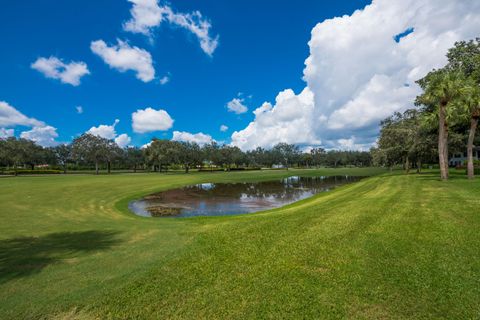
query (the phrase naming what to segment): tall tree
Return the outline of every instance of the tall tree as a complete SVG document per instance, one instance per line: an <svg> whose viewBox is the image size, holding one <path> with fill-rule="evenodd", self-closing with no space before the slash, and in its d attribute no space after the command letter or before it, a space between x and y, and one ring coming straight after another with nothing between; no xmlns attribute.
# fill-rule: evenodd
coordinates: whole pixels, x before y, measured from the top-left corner
<svg viewBox="0 0 480 320"><path fill-rule="evenodd" d="M466 89L462 97L460 105L461 110L468 115L470 122L470 126L467 144L467 173L469 179L474 179L474 174L473 153L474 141L480 116L480 37L475 40L457 42L453 48L449 49L447 55L449 63L448 67L453 70L460 70L467 79Z"/></svg>
<svg viewBox="0 0 480 320"><path fill-rule="evenodd" d="M53 148L53 151L55 155L57 162L61 165L62 165L64 173L68 172L67 171L67 163L72 160L72 149L71 145L65 144L61 144Z"/></svg>
<svg viewBox="0 0 480 320"><path fill-rule="evenodd" d="M465 77L459 72L453 71L446 69L439 69L431 72L417 82L424 92L416 98L416 104L423 105L427 108L425 110L438 119L438 147L439 163L441 174L441 180L448 180L448 142L449 124L450 120L454 120L455 113L453 109L455 100L460 96L464 85Z"/></svg>
<svg viewBox="0 0 480 320"><path fill-rule="evenodd" d="M99 163L107 158L106 155L110 141L107 139L94 135L87 133L85 133L80 136L74 139L72 143L72 153L74 157L78 160L94 163L95 165L95 172L98 176L99 172Z"/></svg>

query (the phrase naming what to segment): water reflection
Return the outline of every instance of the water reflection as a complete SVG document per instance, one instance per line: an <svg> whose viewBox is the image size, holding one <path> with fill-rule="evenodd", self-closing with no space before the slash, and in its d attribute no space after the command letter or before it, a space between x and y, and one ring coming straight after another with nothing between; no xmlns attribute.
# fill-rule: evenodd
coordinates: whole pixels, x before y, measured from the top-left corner
<svg viewBox="0 0 480 320"><path fill-rule="evenodd" d="M136 214L142 216L172 216L179 217L202 216L216 216L249 213L280 207L309 197L317 193L327 191L336 186L351 182L358 181L361 177L347 176L334 176L306 177L292 176L284 179L271 181L242 183L204 183L166 191L150 195L140 200L132 201L128 207Z"/></svg>

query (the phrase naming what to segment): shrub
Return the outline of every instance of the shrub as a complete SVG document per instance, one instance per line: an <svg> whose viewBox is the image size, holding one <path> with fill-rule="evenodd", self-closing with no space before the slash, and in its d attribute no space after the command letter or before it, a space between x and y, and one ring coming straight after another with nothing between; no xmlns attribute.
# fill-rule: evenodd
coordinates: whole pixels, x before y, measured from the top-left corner
<svg viewBox="0 0 480 320"><path fill-rule="evenodd" d="M224 169L222 168L203 168L205 167L201 168L197 171L202 172L213 172L224 171Z"/></svg>
<svg viewBox="0 0 480 320"><path fill-rule="evenodd" d="M20 175L39 174L60 174L64 172L60 170L59 170L44 169L40 170L16 169L18 170L12 170L4 171L4 174L15 175L15 174Z"/></svg>

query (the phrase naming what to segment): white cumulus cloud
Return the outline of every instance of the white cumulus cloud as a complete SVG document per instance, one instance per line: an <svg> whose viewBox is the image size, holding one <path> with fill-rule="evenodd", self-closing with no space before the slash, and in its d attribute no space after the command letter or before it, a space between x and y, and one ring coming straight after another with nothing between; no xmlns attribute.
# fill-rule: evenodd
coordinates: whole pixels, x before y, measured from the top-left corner
<svg viewBox="0 0 480 320"><path fill-rule="evenodd" d="M131 138L125 133L118 135L115 129L116 125L120 122L117 118L112 125L100 125L96 127L92 127L86 132L106 139L113 140L119 147L124 148L130 144Z"/></svg>
<svg viewBox="0 0 480 320"><path fill-rule="evenodd" d="M194 11L190 13L186 13L174 12L172 8L166 4L160 5L158 0L129 0L133 5L130 11L132 16L130 20L126 21L123 25L124 30L135 33L140 33L152 37L153 30L159 26L164 21L178 27L184 28L196 36L202 49L210 57L218 46L218 36L213 36L210 34L211 24L209 20L203 17L199 11Z"/></svg>
<svg viewBox="0 0 480 320"><path fill-rule="evenodd" d="M42 146L47 147L54 146L58 144L58 142L54 140L58 137L57 129L51 126L44 126L40 127L33 127L31 130L22 132L20 135L21 138L27 139L33 141Z"/></svg>
<svg viewBox="0 0 480 320"><path fill-rule="evenodd" d="M301 99L291 98L296 107L279 108L284 105L278 102L273 106L267 103L255 111L255 120L244 129L232 135L232 142L244 148L270 145L274 142L298 140L311 145L320 143L327 148L369 148L377 139L379 122L394 112L412 107L415 97L420 91L415 82L433 68L442 67L446 62L445 54L455 41L477 38L480 27L480 2L473 0L456 1L442 0L373 0L372 4L352 14L325 20L314 27L309 41L310 55L305 61L304 78L307 88L312 94ZM295 111L303 117L302 130L303 139L292 139L289 135L297 130L299 122L296 117L291 120L279 121L291 116ZM264 137L269 135L268 128L283 129L269 134L277 136L270 139ZM402 37L395 37L409 29L414 31Z"/></svg>
<svg viewBox="0 0 480 320"><path fill-rule="evenodd" d="M106 64L115 69L121 72L125 72L129 70L135 71L138 79L144 82L148 82L154 79L155 75L155 72L151 55L148 51L135 46L131 46L126 42L117 39L117 45L109 46L102 40L93 41L90 46L92 52L101 57Z"/></svg>
<svg viewBox="0 0 480 320"><path fill-rule="evenodd" d="M30 126L28 127L37 126L44 126L45 123L36 119L27 117L22 113L15 108L4 101L0 101L0 127L12 127L20 125L21 126Z"/></svg>
<svg viewBox="0 0 480 320"><path fill-rule="evenodd" d="M130 143L131 142L131 138L126 134L125 133L117 136L114 141L119 147L123 148L127 147Z"/></svg>
<svg viewBox="0 0 480 320"><path fill-rule="evenodd" d="M83 76L90 74L86 63L82 62L74 62L66 63L56 57L52 56L48 58L42 57L38 58L35 62L31 64L31 68L36 70L40 72L48 78L57 79L64 83L70 84L74 86L80 85L80 81Z"/></svg>
<svg viewBox="0 0 480 320"><path fill-rule="evenodd" d="M232 135L232 144L239 147L244 150L260 147L265 147L269 148L279 142L284 142L296 144L302 144L321 143L316 139L311 120L311 115L314 111L313 98L312 92L306 87L301 93L297 95L290 89L280 92L276 98L276 102L274 106L269 103L265 103L254 111L255 119L244 129L240 131L235 131Z"/></svg>
<svg viewBox="0 0 480 320"><path fill-rule="evenodd" d="M169 129L173 126L174 121L166 111L161 109L157 110L149 107L145 109L140 109L133 113L132 114L132 127L134 132L141 133L151 132L158 131L165 131Z"/></svg>
<svg viewBox="0 0 480 320"><path fill-rule="evenodd" d="M172 140L175 141L194 142L200 145L202 145L210 143L214 141L215 141L210 135L202 133L202 132L191 134L193 133L186 132L174 131Z"/></svg>
<svg viewBox="0 0 480 320"><path fill-rule="evenodd" d="M226 132L229 128L228 126L222 124L220 127L220 131L222 132Z"/></svg>
<svg viewBox="0 0 480 320"><path fill-rule="evenodd" d="M242 114L247 112L248 111L248 107L244 104L244 99L242 98L233 98L232 100L227 103L227 105L226 105L229 112L232 112L236 114Z"/></svg>
<svg viewBox="0 0 480 320"><path fill-rule="evenodd" d="M14 129L12 129L0 128L0 139L6 138L10 137L14 135Z"/></svg>
<svg viewBox="0 0 480 320"><path fill-rule="evenodd" d="M86 132L106 139L113 140L116 136L115 126L120 122L117 118L112 125L100 125L96 127L92 127Z"/></svg>

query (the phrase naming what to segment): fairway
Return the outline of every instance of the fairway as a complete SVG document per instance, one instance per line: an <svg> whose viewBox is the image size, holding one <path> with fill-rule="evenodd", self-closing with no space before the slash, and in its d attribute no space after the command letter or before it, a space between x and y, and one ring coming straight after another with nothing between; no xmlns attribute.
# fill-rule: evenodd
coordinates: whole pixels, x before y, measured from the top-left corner
<svg viewBox="0 0 480 320"><path fill-rule="evenodd" d="M152 192L199 182L225 182L265 180L291 175L371 175L384 172L380 169L323 169L235 173L179 174L133 174L0 178L0 319L33 318L102 319L229 318L351 318L430 319L453 318L459 319L474 318L479 315L480 284L479 181L467 181L461 175L443 183L433 174L409 175L381 174L285 207L261 213L226 217L190 218L140 218L128 212L127 204L130 200Z"/></svg>

